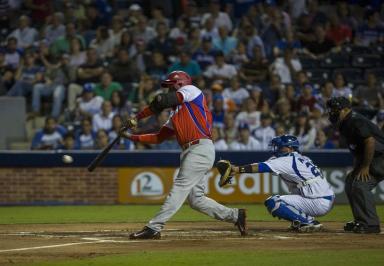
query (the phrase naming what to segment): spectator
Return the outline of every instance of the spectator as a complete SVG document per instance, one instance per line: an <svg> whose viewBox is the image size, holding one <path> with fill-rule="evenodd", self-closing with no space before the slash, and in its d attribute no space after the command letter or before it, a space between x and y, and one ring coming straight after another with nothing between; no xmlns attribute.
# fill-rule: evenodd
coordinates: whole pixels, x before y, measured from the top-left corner
<svg viewBox="0 0 384 266"><path fill-rule="evenodd" d="M336 14L332 14L330 17L330 24L327 30L326 34L326 38L333 41L337 47L338 46L345 44L343 43L348 43L352 41L352 30L348 25L342 24L340 22L339 18Z"/></svg>
<svg viewBox="0 0 384 266"><path fill-rule="evenodd" d="M224 89L223 93L223 97L227 99L232 99L238 106L242 105L243 101L247 98L249 97L249 93L245 88L241 87L241 85L237 77L233 77L235 78L232 78L231 83L229 88Z"/></svg>
<svg viewBox="0 0 384 266"><path fill-rule="evenodd" d="M262 57L261 48L260 46L254 46L253 51L253 55L249 61L242 64L240 70L240 77L248 83L262 82L266 80L268 75L268 60Z"/></svg>
<svg viewBox="0 0 384 266"><path fill-rule="evenodd" d="M336 14L339 19L341 24L350 27L354 32L357 28L358 23L356 18L352 16L350 6L349 7L347 1L337 1Z"/></svg>
<svg viewBox="0 0 384 266"><path fill-rule="evenodd" d="M25 49L31 47L37 39L38 37L38 33L36 29L32 27L30 27L30 20L27 16L23 15L19 18L19 27L12 32L9 36L9 37L13 37L17 39L17 44L19 49L20 48Z"/></svg>
<svg viewBox="0 0 384 266"><path fill-rule="evenodd" d="M95 149L100 150L105 148L109 143L108 135L106 130L104 129L99 129L96 134Z"/></svg>
<svg viewBox="0 0 384 266"><path fill-rule="evenodd" d="M273 106L283 93L284 93L285 87L282 83L279 75L275 74L271 74L270 80L268 85L266 89L263 90L264 96L266 97L266 101L271 105Z"/></svg>
<svg viewBox="0 0 384 266"><path fill-rule="evenodd" d="M243 64L248 63L249 61L248 54L247 56L245 44L239 41L235 50L231 52L230 56L230 60L235 66L237 70L239 70Z"/></svg>
<svg viewBox="0 0 384 266"><path fill-rule="evenodd" d="M184 14L182 14L179 20L181 20L185 21L185 24L189 26L191 28L199 28L202 23L201 22L202 17L200 14L196 4L194 1L188 1L187 7L186 8Z"/></svg>
<svg viewBox="0 0 384 266"><path fill-rule="evenodd" d="M92 130L92 120L90 117L86 117L82 120L81 124L81 128L80 131L76 134L75 143L76 141L76 146L83 150L89 150L94 148L95 144L95 139L96 135Z"/></svg>
<svg viewBox="0 0 384 266"><path fill-rule="evenodd" d="M127 104L123 96L122 91L113 91L111 97L112 111L113 113L121 115L123 117L128 117L131 112L131 109L129 104Z"/></svg>
<svg viewBox="0 0 384 266"><path fill-rule="evenodd" d="M239 135L239 139L235 141L229 145L230 150L238 150L236 151L243 150L260 150L261 146L260 142L253 137L251 136L250 131L248 124L244 123L241 123L238 127Z"/></svg>
<svg viewBox="0 0 384 266"><path fill-rule="evenodd" d="M182 40L184 41L188 39L187 33L187 28L186 21L181 17L176 21L176 25L170 30L169 37L170 38L174 41L178 40Z"/></svg>
<svg viewBox="0 0 384 266"><path fill-rule="evenodd" d="M218 28L218 32L219 36L215 37L213 40L213 47L218 50L222 51L225 56L227 56L236 48L237 44L237 38L233 37L234 36L229 36L228 29L224 26L222 26Z"/></svg>
<svg viewBox="0 0 384 266"><path fill-rule="evenodd" d="M128 100L133 103L138 103L142 102L146 103L150 103L153 99L156 93L158 93L158 92L155 88L155 84L154 79L147 75L142 75L139 84L138 88L136 90L132 90L130 94L128 96Z"/></svg>
<svg viewBox="0 0 384 266"><path fill-rule="evenodd" d="M192 59L196 61L199 65L202 70L205 71L210 65L214 64L215 60L215 56L217 52L213 47L212 44L212 38L209 36L205 36L202 40L202 45L200 49L199 49L193 54Z"/></svg>
<svg viewBox="0 0 384 266"><path fill-rule="evenodd" d="M125 49L120 49L118 52L116 60L112 62L108 69L110 73L113 73L114 79L117 82L123 85L124 88L129 87L131 83L137 81L139 75L139 71L136 66L132 60L130 60L128 51Z"/></svg>
<svg viewBox="0 0 384 266"><path fill-rule="evenodd" d="M158 24L157 22L156 30L157 36L150 41L147 46L147 49L152 52L156 50L162 53L166 58L173 53L173 42L168 36L168 30L167 25L163 22L159 22Z"/></svg>
<svg viewBox="0 0 384 266"><path fill-rule="evenodd" d="M78 150L79 148L80 147L76 146L76 143L74 134L72 132L68 132L68 133L64 135L62 147L61 145L60 149L65 150Z"/></svg>
<svg viewBox="0 0 384 266"><path fill-rule="evenodd" d="M313 147L316 136L316 129L312 127L310 125L307 113L302 112L297 116L296 121L294 127L290 130L290 134L293 135L297 136L303 150L303 151L307 151Z"/></svg>
<svg viewBox="0 0 384 266"><path fill-rule="evenodd" d="M96 84L95 89L95 93L97 96L101 96L104 100L111 100L112 93L115 91L121 91L122 89L121 84L113 81L113 78L110 72L104 72L101 77L100 83Z"/></svg>
<svg viewBox="0 0 384 266"><path fill-rule="evenodd" d="M327 137L323 130L318 130L316 136L316 138L314 144L314 149L335 149L336 147L334 143L328 138Z"/></svg>
<svg viewBox="0 0 384 266"><path fill-rule="evenodd" d="M365 17L365 21L358 29L356 35L356 44L366 46L372 45L377 43L382 40L383 31L384 29L380 23L380 19L378 11L374 9L368 9L366 12Z"/></svg>
<svg viewBox="0 0 384 266"><path fill-rule="evenodd" d="M258 111L262 110L264 106L266 103L262 90L259 86L255 85L255 86L248 87L250 94L250 98L254 101L256 108Z"/></svg>
<svg viewBox="0 0 384 266"><path fill-rule="evenodd" d="M221 94L217 94L213 96L213 100L212 119L213 127L222 128L220 129L224 128L224 118L225 114L224 105L224 98Z"/></svg>
<svg viewBox="0 0 384 266"><path fill-rule="evenodd" d="M284 128L284 132L292 128L293 124L295 120L295 115L292 111L292 106L290 102L284 96L277 101L275 105L276 109L276 117L274 120L275 123L278 124ZM276 135L278 135L277 132Z"/></svg>
<svg viewBox="0 0 384 266"><path fill-rule="evenodd" d="M31 146L32 151L33 150L50 150L57 149L60 145L62 143L63 137L66 133L66 129L62 126L58 125L55 119L51 117L47 117L45 120L45 124L43 129L37 131L33 138Z"/></svg>
<svg viewBox="0 0 384 266"><path fill-rule="evenodd" d="M148 25L146 16L145 18L143 15L138 18L138 22L132 30L133 35L131 36L134 36L134 40L143 40L146 44L156 37L156 31L152 27Z"/></svg>
<svg viewBox="0 0 384 266"><path fill-rule="evenodd" d="M241 125L239 124L244 123L248 124L251 132L260 126L260 120L261 112L257 110L257 108L256 104L254 100L250 98L248 98L244 100L245 110L239 113L236 117L236 125Z"/></svg>
<svg viewBox="0 0 384 266"><path fill-rule="evenodd" d="M25 96L31 92L33 88L33 85L43 80L43 75L44 69L40 66L36 65L35 61L36 55L32 53L28 52L24 56L23 60L21 61L20 66L17 70L15 77L15 83L6 95L11 96Z"/></svg>
<svg viewBox="0 0 384 266"><path fill-rule="evenodd" d="M146 62L146 71L153 79L158 81L163 80L166 76L168 69L168 65L162 53L158 51L154 51L152 54L150 62ZM137 74L136 77L138 76Z"/></svg>
<svg viewBox="0 0 384 266"><path fill-rule="evenodd" d="M200 33L201 37L202 38L209 37L212 39L219 38L218 28L214 26L214 20L210 17L206 19L206 20L203 24L203 28Z"/></svg>
<svg viewBox="0 0 384 266"><path fill-rule="evenodd" d="M384 110L381 110L377 113L376 118L376 123L381 130L382 131L384 131Z"/></svg>
<svg viewBox="0 0 384 266"><path fill-rule="evenodd" d="M83 91L82 85L86 83L96 83L99 81L102 74L104 70L102 63L98 58L96 50L90 47L87 51L87 59L85 64L79 66L77 70L77 76L76 83L69 84L68 91L68 107L70 111L74 111L77 96Z"/></svg>
<svg viewBox="0 0 384 266"><path fill-rule="evenodd" d="M265 58L266 56L264 45L264 44L261 38L258 34L257 29L252 25L247 24L244 28L244 32L246 40L246 42L247 54L249 58L253 58L255 56L254 51L255 47L258 47L262 58Z"/></svg>
<svg viewBox="0 0 384 266"><path fill-rule="evenodd" d="M65 34L65 27L63 24L64 17L63 13L59 12L57 12L52 15L51 23L46 26L45 31L45 37L49 45L56 41L58 38Z"/></svg>
<svg viewBox="0 0 384 266"><path fill-rule="evenodd" d="M162 7L161 6L157 6L153 8L152 8L151 12L152 18L149 22L149 26L154 27L152 28L157 28L159 24L164 24L164 26L168 29L170 25L170 23L169 19L164 16L164 11Z"/></svg>
<svg viewBox="0 0 384 266"><path fill-rule="evenodd" d="M293 30L290 30L285 33L285 37L278 41L273 49L273 54L275 57L279 57L280 56L284 53L285 49L290 48L294 49L294 51L301 50L302 48L301 42L294 36L294 32L291 31Z"/></svg>
<svg viewBox="0 0 384 266"><path fill-rule="evenodd" d="M312 0L308 1L308 15L310 16L312 25L321 24L319 25L325 26L326 22L327 22L327 18L326 14L318 9L318 0Z"/></svg>
<svg viewBox="0 0 384 266"><path fill-rule="evenodd" d="M88 5L85 11L86 15L86 25L88 29L95 30L101 26L109 24L107 18L101 13L96 4L91 3L91 4Z"/></svg>
<svg viewBox="0 0 384 266"><path fill-rule="evenodd" d="M111 130L108 134L109 142L111 142L117 137L122 126L122 119L120 115L119 114L115 114L112 119L112 126ZM119 142L113 147L113 149L122 150L134 150L134 143L131 141L127 139L123 138L121 138Z"/></svg>
<svg viewBox="0 0 384 266"><path fill-rule="evenodd" d="M348 98L352 97L352 91L350 87L348 86L347 85L344 77L343 74L340 73L336 73L334 79L334 84L333 97L343 97Z"/></svg>
<svg viewBox="0 0 384 266"><path fill-rule="evenodd" d="M18 49L17 46L17 38L13 37L9 37L7 41L7 45L5 50L4 53L4 61L3 66L5 66L11 69L17 69L19 66L21 58L21 49Z"/></svg>
<svg viewBox="0 0 384 266"><path fill-rule="evenodd" d="M315 40L304 45L305 48L304 52L310 55L311 57L315 58L319 58L324 56L330 52L335 47L335 43L331 40L327 38L325 30L323 26L319 25L318 24L315 28Z"/></svg>
<svg viewBox="0 0 384 266"><path fill-rule="evenodd" d="M276 136L275 129L271 126L272 124L272 119L271 115L267 113L263 113L260 118L261 120L261 125L255 129L252 133L253 137L259 142L261 146L261 150L265 150L265 151L269 149L269 144L272 139Z"/></svg>
<svg viewBox="0 0 384 266"><path fill-rule="evenodd" d="M111 28L107 31L109 31L109 35L112 40L113 46L115 47L120 45L121 40L123 33L127 31L127 30L124 26L124 21L123 17L119 15L115 15L112 19Z"/></svg>
<svg viewBox="0 0 384 266"><path fill-rule="evenodd" d="M85 42L84 37L76 33L76 27L74 23L70 22L66 24L66 28L65 35L62 36L58 38L52 43L51 48L51 53L54 55L58 55L64 53L68 53L70 48L70 44L72 39L75 38L79 39L82 47L85 47Z"/></svg>
<svg viewBox="0 0 384 266"><path fill-rule="evenodd" d="M226 112L224 118L224 125L225 139L228 145L229 145L234 142L237 137L238 133L238 129L236 126L235 120L234 113L230 112Z"/></svg>
<svg viewBox="0 0 384 266"><path fill-rule="evenodd" d="M69 57L69 62L70 66L75 68L75 69L80 66L85 64L87 59L87 54L83 49L80 39L76 38L72 38L70 42Z"/></svg>
<svg viewBox="0 0 384 266"><path fill-rule="evenodd" d="M128 51L129 55L130 58L134 57L135 53L137 52L135 46L132 35L131 34L129 31L125 31L121 34L121 38L119 43L116 47L115 45L115 53L121 50L125 50Z"/></svg>
<svg viewBox="0 0 384 266"><path fill-rule="evenodd" d="M46 19L52 14L53 6L52 1L48 0L26 0L25 3L25 7L29 9L31 12L31 17L33 22L40 25L43 24ZM14 1L9 1L12 2Z"/></svg>
<svg viewBox="0 0 384 266"><path fill-rule="evenodd" d="M196 61L191 59L191 55L186 51L184 51L180 53L179 57L179 61L178 61L171 65L171 66L168 71L168 72L177 71L175 70L183 71L187 73L194 79L201 75L201 71L200 67Z"/></svg>
<svg viewBox="0 0 384 266"><path fill-rule="evenodd" d="M90 44L89 45L90 48L94 48L98 54L98 55L101 59L110 58L112 57L114 49L114 40L110 37L107 26L99 26L96 31L96 38L92 40Z"/></svg>
<svg viewBox="0 0 384 266"><path fill-rule="evenodd" d="M234 65L229 64L225 63L224 54L221 52L217 52L216 56L215 57L215 64L212 65L208 67L206 71L204 72L204 76L212 80L224 82L225 81L230 80L237 75L237 71Z"/></svg>
<svg viewBox="0 0 384 266"><path fill-rule="evenodd" d="M271 71L275 74L279 75L282 83L292 83L295 76L298 71L301 71L302 67L300 62L299 59L295 58L295 54L293 49L291 48L286 48L284 52L284 57L282 58L277 58L274 62L271 67Z"/></svg>
<svg viewBox="0 0 384 266"><path fill-rule="evenodd" d="M334 86L332 81L329 80L325 82L325 83L321 85L320 93L315 96L317 104L324 110L328 109L327 108L326 104L329 99L332 98L334 89Z"/></svg>
<svg viewBox="0 0 384 266"><path fill-rule="evenodd" d="M307 83L302 90L302 92L297 102L296 111L299 112L313 112L316 103L316 99L313 95L313 89L311 85Z"/></svg>
<svg viewBox="0 0 384 266"><path fill-rule="evenodd" d="M101 129L108 131L112 128L112 119L114 115L112 111L112 106L110 101L104 101L101 108L101 112L94 115L93 118L93 131L97 132Z"/></svg>
<svg viewBox="0 0 384 266"><path fill-rule="evenodd" d="M41 101L42 96L53 96L53 101L51 115L52 117L57 118L59 117L62 109L62 105L65 97L65 89L64 85L68 83L68 79L65 72L65 67L62 62L55 58L50 63L44 55L40 55L41 59L45 66L46 70L44 74L43 80L34 84L32 94L32 108L34 113L40 113Z"/></svg>
<svg viewBox="0 0 384 266"><path fill-rule="evenodd" d="M359 107L361 107L369 109L374 109L378 110L384 108L384 90L382 86L381 86L377 83L377 79L375 74L369 71L366 77L366 85L359 86L356 92L356 100Z"/></svg>
<svg viewBox="0 0 384 266"><path fill-rule="evenodd" d="M221 129L217 127L213 127L212 130L212 141L214 142L215 150L218 151L223 151L228 150L228 146L225 140L222 136Z"/></svg>
<svg viewBox="0 0 384 266"><path fill-rule="evenodd" d="M201 23L204 24L207 19L209 18L213 19L214 25L217 28L224 27L228 30L226 31L231 31L233 26L230 18L228 14L220 11L220 1L215 0L211 0L210 3L210 11L209 13L205 13L202 17Z"/></svg>
<svg viewBox="0 0 384 266"><path fill-rule="evenodd" d="M91 117L100 112L103 101L104 101L102 97L98 96L95 95L94 88L94 84L90 83L85 83L83 87L82 95L81 97L77 99L77 110L78 116L83 117Z"/></svg>

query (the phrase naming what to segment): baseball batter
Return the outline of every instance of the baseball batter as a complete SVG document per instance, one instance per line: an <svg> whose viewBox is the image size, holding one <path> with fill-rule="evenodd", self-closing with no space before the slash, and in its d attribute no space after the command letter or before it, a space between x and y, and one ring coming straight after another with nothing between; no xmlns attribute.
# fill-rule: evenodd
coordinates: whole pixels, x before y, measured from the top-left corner
<svg viewBox="0 0 384 266"><path fill-rule="evenodd" d="M171 190L160 210L154 218L140 231L130 235L130 239L159 239L161 235L160 232L163 228L166 222L177 212L187 198L191 207L199 211L219 220L235 223L236 224L242 236L246 234L246 214L244 209L235 209L226 207L207 197L204 194L206 174L213 167L215 156L214 146L211 139L212 117L207 105L205 98L201 90L193 85L190 76L186 73L182 71L174 71L169 74L166 80L162 81L162 87L170 88L168 92L160 94L141 112L135 118L134 124L140 119L159 113L167 108L173 108L168 122L157 133L151 134L134 135L126 131L121 131L121 136L136 142L151 144L157 144L175 135L178 142L183 150L180 157L181 164L179 172L175 180Z"/></svg>
<svg viewBox="0 0 384 266"><path fill-rule="evenodd" d="M291 228L301 232L318 231L323 227L319 222L315 220L315 217L324 215L330 211L333 205L335 195L330 185L324 177L318 167L307 157L302 155L298 152L299 148L299 143L296 137L291 135L283 135L272 139L271 144L274 156L267 161L248 165L241 166L229 165L231 172L228 176L229 180L232 175L239 173L260 173L269 172L278 175L287 185L291 194L282 196L278 195L274 195L265 200L265 205L272 216L287 220L292 222ZM222 164L219 160L218 167ZM229 182L224 180L224 184ZM225 164L230 162L224 161Z"/></svg>

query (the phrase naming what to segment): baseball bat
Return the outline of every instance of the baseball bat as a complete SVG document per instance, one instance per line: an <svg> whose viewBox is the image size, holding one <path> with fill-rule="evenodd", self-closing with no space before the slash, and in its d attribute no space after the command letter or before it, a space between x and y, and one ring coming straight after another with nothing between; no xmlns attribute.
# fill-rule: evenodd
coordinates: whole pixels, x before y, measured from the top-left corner
<svg viewBox="0 0 384 266"><path fill-rule="evenodd" d="M120 136L117 136L112 142L101 151L93 161L89 164L87 168L89 172L92 172L103 160L107 155L114 145L119 141L120 141Z"/></svg>

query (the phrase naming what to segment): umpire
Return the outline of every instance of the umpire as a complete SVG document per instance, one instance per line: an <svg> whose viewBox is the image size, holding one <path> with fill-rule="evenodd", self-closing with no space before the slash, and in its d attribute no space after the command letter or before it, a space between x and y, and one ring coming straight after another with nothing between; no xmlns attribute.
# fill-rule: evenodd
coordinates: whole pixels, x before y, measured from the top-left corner
<svg viewBox="0 0 384 266"><path fill-rule="evenodd" d="M334 97L327 101L329 119L335 128L339 130L341 135L345 138L349 149L354 157L353 170L347 175L345 189L352 211L354 217L354 221L348 222L344 227L345 231L360 233L380 233L380 221L376 211L374 197L370 190L376 187L378 183L384 179L384 135L376 125L363 116L351 110L351 105L349 100L344 97Z"/></svg>

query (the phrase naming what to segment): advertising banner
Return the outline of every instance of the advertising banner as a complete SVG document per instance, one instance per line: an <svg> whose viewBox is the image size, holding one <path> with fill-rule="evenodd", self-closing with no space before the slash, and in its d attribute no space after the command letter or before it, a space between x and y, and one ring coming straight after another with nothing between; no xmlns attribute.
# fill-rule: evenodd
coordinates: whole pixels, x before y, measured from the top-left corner
<svg viewBox="0 0 384 266"><path fill-rule="evenodd" d="M179 169L172 167L149 167L145 168L130 167L126 168L118 168L119 200L120 203L155 204L162 203L172 187L173 180L177 175ZM283 195L289 193L287 187L283 181L277 176L269 174L243 174L236 176L231 184L221 188L218 185L220 176L214 168L212 171L208 172L205 187L206 194L217 201L224 203L262 203L268 197L273 194L278 194ZM336 195L336 203L347 203L347 199L344 190L345 183L344 182L346 174L350 169L343 168L339 169L335 168L323 168L323 175L330 183ZM381 182L373 192L378 202L384 203L384 182Z"/></svg>

